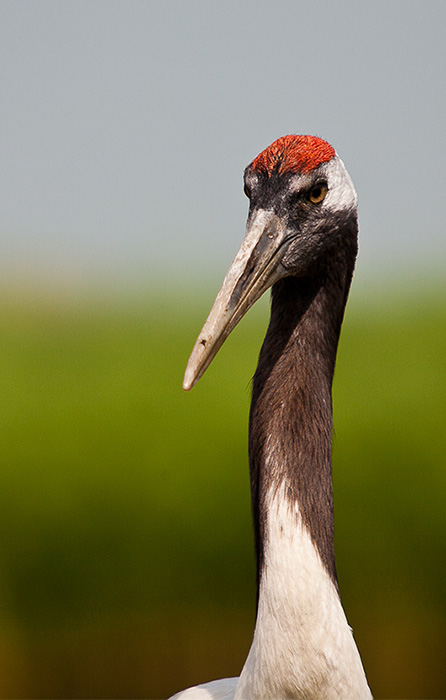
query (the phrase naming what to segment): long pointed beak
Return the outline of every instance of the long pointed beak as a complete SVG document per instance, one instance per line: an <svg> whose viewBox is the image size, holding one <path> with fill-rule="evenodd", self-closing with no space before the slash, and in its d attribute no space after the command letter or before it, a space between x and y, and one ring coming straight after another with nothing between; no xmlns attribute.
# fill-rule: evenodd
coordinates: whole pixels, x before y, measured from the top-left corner
<svg viewBox="0 0 446 700"><path fill-rule="evenodd" d="M259 210L249 226L242 244L225 278L209 315L198 337L188 362L183 383L184 390L190 390L204 373L228 336L248 310L262 295L272 285L287 274L281 263L289 237L280 219L270 211Z"/></svg>

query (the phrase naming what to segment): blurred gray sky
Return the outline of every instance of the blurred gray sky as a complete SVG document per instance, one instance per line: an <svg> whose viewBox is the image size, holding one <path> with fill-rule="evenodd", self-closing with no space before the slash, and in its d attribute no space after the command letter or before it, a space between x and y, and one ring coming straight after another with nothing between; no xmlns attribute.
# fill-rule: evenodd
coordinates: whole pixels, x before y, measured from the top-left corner
<svg viewBox="0 0 446 700"><path fill-rule="evenodd" d="M1 146L0 269L3 279L108 280L197 279L224 273L243 236L247 207L241 185L244 166L275 138L287 133L313 133L330 141L344 160L357 187L360 202L361 248L359 275L389 277L396 273L440 274L446 261L446 227L444 219L446 0L305 1L293 0L157 0L72 0L3 0L0 5Z"/></svg>

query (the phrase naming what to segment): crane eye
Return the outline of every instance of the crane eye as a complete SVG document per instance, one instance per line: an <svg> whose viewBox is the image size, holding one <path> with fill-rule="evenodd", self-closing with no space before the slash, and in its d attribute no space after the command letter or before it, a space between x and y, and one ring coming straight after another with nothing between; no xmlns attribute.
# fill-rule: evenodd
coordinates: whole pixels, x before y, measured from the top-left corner
<svg viewBox="0 0 446 700"><path fill-rule="evenodd" d="M245 182L244 187L244 193L249 199L251 195L251 191L247 184Z"/></svg>
<svg viewBox="0 0 446 700"><path fill-rule="evenodd" d="M328 185L324 182L315 184L312 188L308 193L307 198L310 202L314 204L318 204L322 202L327 194L328 190Z"/></svg>

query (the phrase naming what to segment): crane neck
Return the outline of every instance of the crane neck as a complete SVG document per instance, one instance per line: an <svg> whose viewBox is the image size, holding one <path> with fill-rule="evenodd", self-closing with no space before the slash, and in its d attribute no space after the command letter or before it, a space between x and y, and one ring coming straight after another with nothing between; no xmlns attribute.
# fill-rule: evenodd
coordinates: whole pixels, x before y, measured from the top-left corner
<svg viewBox="0 0 446 700"><path fill-rule="evenodd" d="M275 284L272 291L271 319L261 351L254 379L250 417L249 442L251 485L257 560L258 586L263 573L269 504L272 495L282 493L289 506L298 509L303 525L307 530L327 572L337 588L334 548L334 530L331 445L332 435L332 385L338 342L356 254L356 245L339 251L328 267L307 278L288 277Z"/></svg>
<svg viewBox="0 0 446 700"><path fill-rule="evenodd" d="M305 700L352 698L370 700L371 696L358 651L340 601L335 567L331 457L332 414L331 389L340 329L354 265L356 247L332 257L333 266L307 278L285 278L273 287L271 318L254 379L250 423L250 468L258 569L258 600L256 624L252 645L236 688L234 700L286 698Z"/></svg>

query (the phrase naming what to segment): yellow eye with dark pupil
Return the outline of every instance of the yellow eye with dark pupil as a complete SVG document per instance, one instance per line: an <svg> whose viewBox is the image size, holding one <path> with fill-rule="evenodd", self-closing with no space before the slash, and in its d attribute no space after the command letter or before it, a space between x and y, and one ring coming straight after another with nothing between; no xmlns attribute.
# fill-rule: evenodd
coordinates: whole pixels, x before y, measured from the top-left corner
<svg viewBox="0 0 446 700"><path fill-rule="evenodd" d="M323 201L328 191L328 186L324 183L315 184L308 194L308 199L312 204L317 204Z"/></svg>

